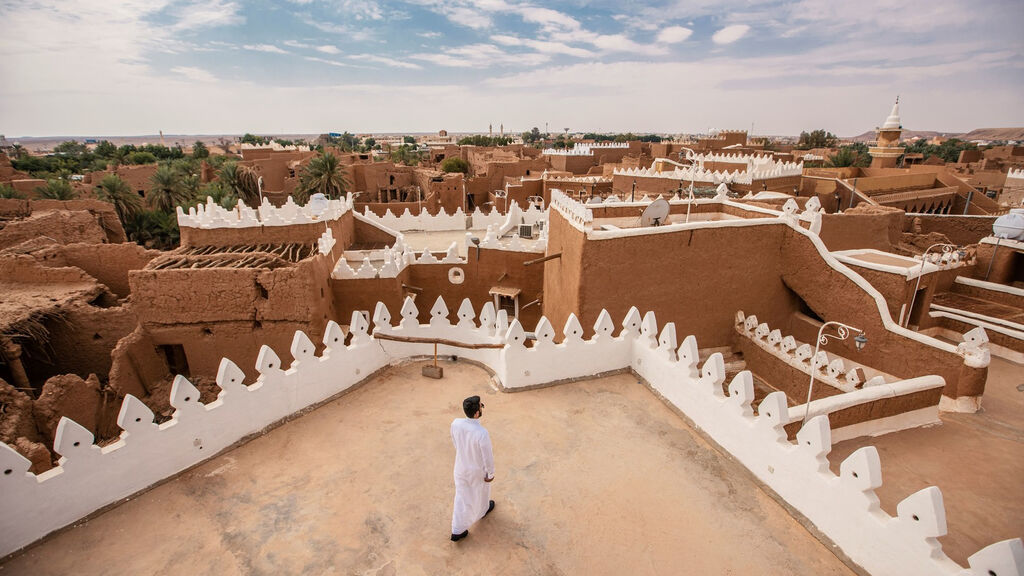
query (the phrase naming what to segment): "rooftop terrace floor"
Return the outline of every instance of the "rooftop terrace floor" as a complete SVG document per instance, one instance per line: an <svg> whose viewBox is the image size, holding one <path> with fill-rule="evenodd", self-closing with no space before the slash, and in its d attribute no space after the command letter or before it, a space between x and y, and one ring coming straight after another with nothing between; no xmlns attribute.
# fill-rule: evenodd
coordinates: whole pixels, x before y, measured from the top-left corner
<svg viewBox="0 0 1024 576"><path fill-rule="evenodd" d="M0 565L3 574L448 574L764 574L850 575L854 573L754 483L748 471L713 448L630 373L517 393L499 393L484 370L464 362L444 362L444 380L423 379L418 362L391 368L361 387L94 518L54 536ZM460 415L462 397L481 394L486 405L483 422L491 432L498 469L492 492L496 511L471 528L467 540L450 543L453 450L448 431L451 420Z"/></svg>
<svg viewBox="0 0 1024 576"><path fill-rule="evenodd" d="M862 446L874 445L880 455L883 484L876 491L883 509L894 516L900 499L934 484L942 491L947 518L948 534L940 539L945 554L965 567L967 557L994 542L1024 536L1024 440L1024 366L993 356L980 412L972 414L960 413L940 413L941 425L906 430L873 438L861 437L836 444L829 456L833 471L838 473L841 460Z"/></svg>

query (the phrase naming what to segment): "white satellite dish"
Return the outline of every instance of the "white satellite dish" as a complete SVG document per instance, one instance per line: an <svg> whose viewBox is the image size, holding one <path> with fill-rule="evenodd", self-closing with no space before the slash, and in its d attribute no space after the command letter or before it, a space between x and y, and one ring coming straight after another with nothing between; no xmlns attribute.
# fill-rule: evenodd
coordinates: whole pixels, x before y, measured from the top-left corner
<svg viewBox="0 0 1024 576"><path fill-rule="evenodd" d="M663 198L658 198L645 208L641 216L641 227L659 226L666 224L670 210L670 204Z"/></svg>
<svg viewBox="0 0 1024 576"><path fill-rule="evenodd" d="M1012 212L998 217L993 224L993 235L1000 238L1015 240L1024 240L1024 214L1017 211Z"/></svg>

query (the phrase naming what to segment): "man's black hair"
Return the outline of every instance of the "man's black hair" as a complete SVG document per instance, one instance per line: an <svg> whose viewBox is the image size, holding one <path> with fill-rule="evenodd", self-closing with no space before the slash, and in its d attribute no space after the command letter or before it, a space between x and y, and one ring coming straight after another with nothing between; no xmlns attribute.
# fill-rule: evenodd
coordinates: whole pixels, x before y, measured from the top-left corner
<svg viewBox="0 0 1024 576"><path fill-rule="evenodd" d="M480 397L475 395L464 399L463 404L463 410L468 418L473 418L480 408L480 404L481 400Z"/></svg>

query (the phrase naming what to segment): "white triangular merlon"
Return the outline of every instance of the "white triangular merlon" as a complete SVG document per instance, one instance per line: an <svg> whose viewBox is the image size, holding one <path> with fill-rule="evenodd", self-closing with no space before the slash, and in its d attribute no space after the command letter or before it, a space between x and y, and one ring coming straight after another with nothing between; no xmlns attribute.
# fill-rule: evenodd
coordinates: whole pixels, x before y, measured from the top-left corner
<svg viewBox="0 0 1024 576"><path fill-rule="evenodd" d="M450 321L448 320L449 310L442 297L438 296L430 312L430 326L443 326L450 325Z"/></svg>

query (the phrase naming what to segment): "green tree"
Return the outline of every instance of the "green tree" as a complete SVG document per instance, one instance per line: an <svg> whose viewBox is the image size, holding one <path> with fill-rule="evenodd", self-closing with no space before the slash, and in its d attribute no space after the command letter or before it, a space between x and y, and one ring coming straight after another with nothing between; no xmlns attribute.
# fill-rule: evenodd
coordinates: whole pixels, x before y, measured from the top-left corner
<svg viewBox="0 0 1024 576"><path fill-rule="evenodd" d="M422 159L422 152L417 151L413 146L404 144L401 146L393 149L390 156L392 161L397 164L403 164L409 166L415 166L419 164Z"/></svg>
<svg viewBox="0 0 1024 576"><path fill-rule="evenodd" d="M465 137L457 141L457 145L494 146L504 146L511 142L511 138L499 136L497 137L492 137L480 135L475 135L473 136Z"/></svg>
<svg viewBox="0 0 1024 576"><path fill-rule="evenodd" d="M835 154L829 156L825 163L825 167L867 167L870 163L870 156L867 151L867 146L862 143L840 147Z"/></svg>
<svg viewBox="0 0 1024 576"><path fill-rule="evenodd" d="M180 238L180 231L177 224L176 214L155 210L143 210L130 219L126 227L126 232L131 240L148 248L165 250L169 250L178 246Z"/></svg>
<svg viewBox="0 0 1024 576"><path fill-rule="evenodd" d="M470 168L468 162L459 157L449 157L442 162L440 167L443 172L449 173L453 173L457 172L461 173L468 174Z"/></svg>
<svg viewBox="0 0 1024 576"><path fill-rule="evenodd" d="M205 200L206 197L212 198L215 203L226 209L234 209L237 205L238 198L231 189L218 180L208 183L201 187L198 194L199 198Z"/></svg>
<svg viewBox="0 0 1024 576"><path fill-rule="evenodd" d="M204 143L200 141L196 141L192 147L192 157L196 159L203 159L208 158L210 154L208 149Z"/></svg>
<svg viewBox="0 0 1024 576"><path fill-rule="evenodd" d="M349 184L336 156L328 152L324 152L310 160L303 170L293 196L295 201L300 204L305 204L313 193L321 193L330 199L337 199L344 195L347 191Z"/></svg>
<svg viewBox="0 0 1024 576"><path fill-rule="evenodd" d="M130 151L125 157L126 163L136 165L149 164L157 162L157 158L153 153L145 151Z"/></svg>
<svg viewBox="0 0 1024 576"><path fill-rule="evenodd" d="M7 183L0 183L0 199L24 199L25 195L17 190L11 185Z"/></svg>
<svg viewBox="0 0 1024 576"><path fill-rule="evenodd" d="M61 143L53 148L54 153L68 156L77 157L87 153L88 151L87 146L74 140L70 140Z"/></svg>
<svg viewBox="0 0 1024 576"><path fill-rule="evenodd" d="M52 179L47 181L46 185L37 187L35 191L42 199L65 200L71 200L77 198L78 194L72 187L68 181L63 179Z"/></svg>
<svg viewBox="0 0 1024 576"><path fill-rule="evenodd" d="M116 155L118 148L106 139L98 143L93 153L98 157L106 159L111 159Z"/></svg>
<svg viewBox="0 0 1024 576"><path fill-rule="evenodd" d="M190 200L190 196L183 186L181 173L168 165L159 165L150 179L150 189L146 200L152 209L168 213L174 212L177 206L186 204Z"/></svg>
<svg viewBox="0 0 1024 576"><path fill-rule="evenodd" d="M268 143L269 139L255 135L250 133L246 133L241 137L240 142L245 144L262 145Z"/></svg>
<svg viewBox="0 0 1024 576"><path fill-rule="evenodd" d="M805 131L801 132L799 140L796 149L827 148L834 147L839 139L833 134L822 129L817 129L809 133Z"/></svg>
<svg viewBox="0 0 1024 576"><path fill-rule="evenodd" d="M219 181L228 188L235 197L242 200L247 206L256 207L260 204L259 175L252 167L238 164L237 162L226 162L221 168L218 174Z"/></svg>
<svg viewBox="0 0 1024 576"><path fill-rule="evenodd" d="M112 203L123 225L127 226L130 221L143 209L142 199L130 189L128 185L117 174L107 174L93 190L98 199Z"/></svg>
<svg viewBox="0 0 1024 576"><path fill-rule="evenodd" d="M542 137L538 127L533 127L530 131L522 133L521 137L524 143L528 143L533 144L541 141Z"/></svg>
<svg viewBox="0 0 1024 576"><path fill-rule="evenodd" d="M417 143L415 138L407 135L403 137L403 141L405 144L409 144L414 145Z"/></svg>
<svg viewBox="0 0 1024 576"><path fill-rule="evenodd" d="M376 144L376 140L374 138L370 137L371 138L366 138L363 143L363 145L366 150L372 150Z"/></svg>

